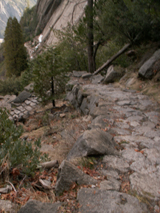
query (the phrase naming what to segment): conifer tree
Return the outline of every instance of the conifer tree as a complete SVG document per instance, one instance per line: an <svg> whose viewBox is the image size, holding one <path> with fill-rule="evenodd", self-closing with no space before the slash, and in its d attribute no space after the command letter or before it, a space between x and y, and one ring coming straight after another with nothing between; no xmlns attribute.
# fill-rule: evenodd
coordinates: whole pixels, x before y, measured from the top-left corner
<svg viewBox="0 0 160 213"><path fill-rule="evenodd" d="M7 25L5 30L4 41L4 48L5 64L7 72L7 76L9 76L9 77L13 75L18 76L22 73L21 72L27 68L27 54L26 50L24 46L23 34L22 33L21 27L16 18L15 17L13 18L10 17L8 20Z"/></svg>

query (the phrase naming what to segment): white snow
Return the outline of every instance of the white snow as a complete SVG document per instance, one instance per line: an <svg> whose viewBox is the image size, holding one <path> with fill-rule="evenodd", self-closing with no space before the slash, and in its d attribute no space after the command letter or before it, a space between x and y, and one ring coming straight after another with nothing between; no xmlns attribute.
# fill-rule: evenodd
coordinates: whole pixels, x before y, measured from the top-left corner
<svg viewBox="0 0 160 213"><path fill-rule="evenodd" d="M38 39L41 44L43 36L43 35L41 34Z"/></svg>

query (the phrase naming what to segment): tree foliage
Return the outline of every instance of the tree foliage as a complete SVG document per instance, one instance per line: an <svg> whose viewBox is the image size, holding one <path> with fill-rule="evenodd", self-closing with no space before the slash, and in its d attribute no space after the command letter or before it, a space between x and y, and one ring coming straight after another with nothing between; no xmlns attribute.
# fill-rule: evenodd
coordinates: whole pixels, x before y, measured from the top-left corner
<svg viewBox="0 0 160 213"><path fill-rule="evenodd" d="M160 29L160 15L159 11L160 7L160 3L156 0L118 0L120 1L114 0L98 0L95 6L96 16L98 17L95 21L95 25L99 26L101 30L104 34L108 35L108 38L119 37L119 41L127 40L131 42L139 41L140 42L144 40L148 40L150 39L155 40L159 37L160 33L157 29ZM158 32L158 36L157 33Z"/></svg>
<svg viewBox="0 0 160 213"><path fill-rule="evenodd" d="M12 20L11 16L8 20L5 32L4 41L4 49L5 63L7 72L7 76L11 76L13 75L18 76L22 73L21 72L27 68L27 54L25 46L24 48L24 43L22 31L19 23L18 22L16 18L13 18Z"/></svg>
<svg viewBox="0 0 160 213"><path fill-rule="evenodd" d="M37 15L35 11L36 6L35 6L31 8L27 7L24 12L22 17L21 18L20 23L24 36L24 40L27 41L32 40L32 38L33 38L35 34L35 30L38 22L37 17ZM39 30L38 34L42 33Z"/></svg>

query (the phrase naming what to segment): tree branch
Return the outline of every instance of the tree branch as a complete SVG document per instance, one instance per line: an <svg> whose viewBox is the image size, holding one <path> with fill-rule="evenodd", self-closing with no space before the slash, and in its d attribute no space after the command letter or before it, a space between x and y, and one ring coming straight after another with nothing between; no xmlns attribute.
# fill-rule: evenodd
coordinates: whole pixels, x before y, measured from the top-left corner
<svg viewBox="0 0 160 213"><path fill-rule="evenodd" d="M105 63L92 74L95 75L102 71L103 69L109 67L107 66L111 66L109 65L122 54L131 46L131 43L126 44L121 50L120 50L108 60L107 61L106 63Z"/></svg>

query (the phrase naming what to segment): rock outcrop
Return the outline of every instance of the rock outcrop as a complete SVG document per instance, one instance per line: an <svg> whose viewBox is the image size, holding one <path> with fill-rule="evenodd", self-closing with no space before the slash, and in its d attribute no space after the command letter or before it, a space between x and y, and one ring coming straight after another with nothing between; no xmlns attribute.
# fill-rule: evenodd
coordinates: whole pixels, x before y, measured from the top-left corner
<svg viewBox="0 0 160 213"><path fill-rule="evenodd" d="M38 30L43 31L48 22L55 11L62 2L64 0L48 0L46 1L38 0L37 3L36 7L36 11L38 22L36 29L36 33L35 31L36 35Z"/></svg>
<svg viewBox="0 0 160 213"><path fill-rule="evenodd" d="M55 37L53 30L60 30L64 28L69 24L67 23L74 24L83 16L85 7L87 2L87 0L77 0L73 1L65 0L38 0L37 5L36 12L37 10L37 15L39 18L39 20L36 31L40 28L42 30L43 40L47 45L55 43L57 40Z"/></svg>

